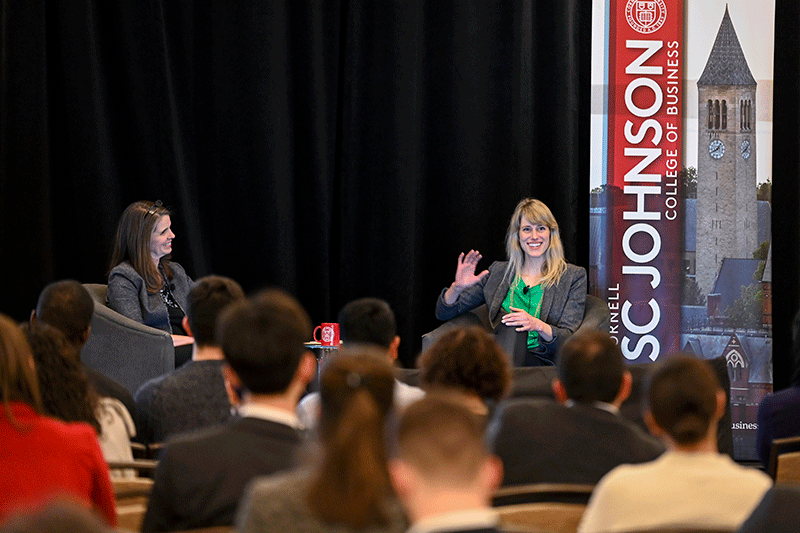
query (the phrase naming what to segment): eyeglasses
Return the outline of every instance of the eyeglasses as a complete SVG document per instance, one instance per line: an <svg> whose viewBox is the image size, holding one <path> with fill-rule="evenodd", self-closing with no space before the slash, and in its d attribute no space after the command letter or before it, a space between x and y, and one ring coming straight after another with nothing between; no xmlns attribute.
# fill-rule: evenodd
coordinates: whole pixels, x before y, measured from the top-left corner
<svg viewBox="0 0 800 533"><path fill-rule="evenodd" d="M156 213L158 209L163 207L163 204L161 200L157 200L147 211L146 213L146 217L156 214Z"/></svg>

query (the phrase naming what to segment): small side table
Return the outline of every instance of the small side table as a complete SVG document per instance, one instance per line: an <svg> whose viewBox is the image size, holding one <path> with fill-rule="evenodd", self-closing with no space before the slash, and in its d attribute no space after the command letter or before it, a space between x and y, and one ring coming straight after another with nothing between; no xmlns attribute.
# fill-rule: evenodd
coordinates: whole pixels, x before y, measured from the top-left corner
<svg viewBox="0 0 800 533"><path fill-rule="evenodd" d="M316 375L313 381L316 386L316 390L319 390L320 384L320 376L323 364L331 357L337 354L340 347L334 346L323 346L319 341L312 341L304 343L304 344L315 356L317 363L317 368Z"/></svg>

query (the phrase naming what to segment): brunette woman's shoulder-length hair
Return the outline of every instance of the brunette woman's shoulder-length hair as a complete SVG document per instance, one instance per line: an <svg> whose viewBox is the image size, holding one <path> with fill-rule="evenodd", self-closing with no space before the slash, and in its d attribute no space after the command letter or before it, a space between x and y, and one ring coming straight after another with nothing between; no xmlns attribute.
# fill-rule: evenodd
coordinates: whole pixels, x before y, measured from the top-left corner
<svg viewBox="0 0 800 533"><path fill-rule="evenodd" d="M162 206L160 202L138 201L129 205L122 214L117 227L110 264L112 269L123 262L127 262L142 276L149 292L157 292L162 288L163 282L157 267L153 263L150 251L150 242L153 231L160 217L172 214L168 209ZM168 255L161 260L161 266L168 279L174 278Z"/></svg>
<svg viewBox="0 0 800 533"><path fill-rule="evenodd" d="M507 276L519 276L524 262L524 253L519 243L519 232L521 224L521 219L524 215L533 225L544 225L550 229L550 244L544 255L544 263L542 267L542 277L541 282L544 287L550 287L556 284L567 269L563 246L557 221L548 207L538 199L530 198L525 198L518 203L511 217L506 236L506 250L509 263L506 273Z"/></svg>
<svg viewBox="0 0 800 533"><path fill-rule="evenodd" d="M16 323L8 316L0 314L0 392L6 416L10 419L11 423L19 429L23 429L15 419L10 408L10 402L20 402L26 404L38 413L42 413L42 404L36 372L30 347L24 334Z"/></svg>
<svg viewBox="0 0 800 533"><path fill-rule="evenodd" d="M386 418L393 406L394 380L392 370L384 354L373 348L361 346L344 350L326 365L321 376L320 389L321 410L319 432L323 453L321 463L312 476L307 495L307 501L319 518L326 523L346 525L355 529L363 529L369 525L388 525L387 498L393 494L388 474L385 433Z"/></svg>
<svg viewBox="0 0 800 533"><path fill-rule="evenodd" d="M25 325L21 328L27 337L36 366L36 370L44 413L65 422L84 422L92 426L96 434L101 434L101 427L96 415L98 399L85 373L80 365L80 354L78 349L67 341L66 337L58 329L38 321L32 325Z"/></svg>

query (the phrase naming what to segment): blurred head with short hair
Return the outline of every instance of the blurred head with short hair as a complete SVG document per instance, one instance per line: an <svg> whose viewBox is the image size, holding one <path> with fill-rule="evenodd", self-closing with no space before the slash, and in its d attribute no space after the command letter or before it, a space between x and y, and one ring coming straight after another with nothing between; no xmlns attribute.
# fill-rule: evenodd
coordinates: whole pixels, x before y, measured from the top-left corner
<svg viewBox="0 0 800 533"><path fill-rule="evenodd" d="M277 288L260 292L252 297L232 303L220 314L217 325L217 338L228 364L246 389L253 394L265 395L285 393L294 380L302 359L309 352L303 344L310 336L312 331L310 318L299 302L287 293Z"/></svg>
<svg viewBox="0 0 800 533"><path fill-rule="evenodd" d="M225 307L231 303L245 298L244 292L239 284L231 278L214 275L209 275L197 280L189 292L187 298L188 306L186 318L195 343L200 347L220 345L215 339L216 322L219 315Z"/></svg>
<svg viewBox="0 0 800 533"><path fill-rule="evenodd" d="M465 407L446 398L434 394L427 396L408 407L401 416L397 428L395 457L390 463L390 471L394 487L414 522L434 515L489 507L491 496L499 485L502 477L502 466L499 460L488 452L483 436L483 420Z"/></svg>
<svg viewBox="0 0 800 533"><path fill-rule="evenodd" d="M61 331L66 340L78 348L81 348L88 338L94 309L94 302L87 290L78 282L74 280L62 280L47 285L40 294L36 307L31 316L31 322L40 321Z"/></svg>
<svg viewBox="0 0 800 533"><path fill-rule="evenodd" d="M591 404L599 401L619 407L630 394L632 380L630 372L626 369L620 349L609 335L600 331L590 330L571 336L563 345L557 358L557 371L558 379L554 380L553 387L557 399L563 403L569 400L579 403Z"/></svg>

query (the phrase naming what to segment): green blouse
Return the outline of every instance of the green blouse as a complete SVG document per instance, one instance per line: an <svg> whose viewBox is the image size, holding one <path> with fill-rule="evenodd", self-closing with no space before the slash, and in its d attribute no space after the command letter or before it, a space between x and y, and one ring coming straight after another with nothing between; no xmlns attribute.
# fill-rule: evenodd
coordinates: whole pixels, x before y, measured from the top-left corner
<svg viewBox="0 0 800 533"><path fill-rule="evenodd" d="M521 277L517 277L516 282L510 287L502 306L505 312L511 312L511 307L524 310L533 317L540 318L540 311L543 293L543 288L541 283L526 289L526 285ZM528 332L527 347L529 351L539 346L539 334L535 331Z"/></svg>

